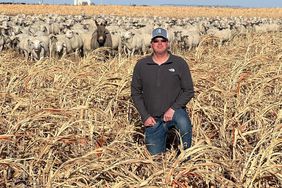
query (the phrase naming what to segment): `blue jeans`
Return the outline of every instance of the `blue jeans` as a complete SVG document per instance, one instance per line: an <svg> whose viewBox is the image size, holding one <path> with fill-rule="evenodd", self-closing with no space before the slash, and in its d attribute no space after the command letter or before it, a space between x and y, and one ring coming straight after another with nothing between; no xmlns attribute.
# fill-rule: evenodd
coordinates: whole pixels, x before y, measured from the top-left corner
<svg viewBox="0 0 282 188"><path fill-rule="evenodd" d="M189 117L188 114L185 109L176 109L174 113L172 120L173 121L165 122L164 123L163 118L158 118L156 124L151 127L146 127L145 130L145 140L146 146L149 152L153 155L165 152L166 150L166 145L167 133L169 129L175 126L175 127L178 131L180 134L183 145L183 149L187 149L187 148L191 147L192 137L192 125Z"/></svg>

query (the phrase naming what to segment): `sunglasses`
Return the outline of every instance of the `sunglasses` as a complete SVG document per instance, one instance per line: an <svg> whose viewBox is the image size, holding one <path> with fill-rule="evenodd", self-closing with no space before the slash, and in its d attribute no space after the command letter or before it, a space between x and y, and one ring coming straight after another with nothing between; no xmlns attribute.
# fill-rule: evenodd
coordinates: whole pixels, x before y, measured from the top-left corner
<svg viewBox="0 0 282 188"><path fill-rule="evenodd" d="M164 43L168 41L165 39L158 40L156 39L151 42L156 43L161 42Z"/></svg>

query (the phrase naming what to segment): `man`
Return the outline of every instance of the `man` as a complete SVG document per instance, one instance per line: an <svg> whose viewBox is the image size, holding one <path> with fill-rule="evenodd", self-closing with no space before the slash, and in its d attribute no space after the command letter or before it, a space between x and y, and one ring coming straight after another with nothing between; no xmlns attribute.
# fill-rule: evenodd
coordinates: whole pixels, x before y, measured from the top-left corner
<svg viewBox="0 0 282 188"><path fill-rule="evenodd" d="M166 150L166 140L168 130L174 126L180 132L183 149L187 149L191 146L192 136L192 127L190 119L186 111L186 105L194 95L194 91L193 84L189 68L187 64L183 58L172 54L168 51L169 47L168 34L166 30L162 28L157 28L152 31L151 46L153 51L152 55L147 56L138 61L134 69L131 86L131 94L134 104L140 115L145 127L145 141L148 151L153 155L165 152Z"/></svg>

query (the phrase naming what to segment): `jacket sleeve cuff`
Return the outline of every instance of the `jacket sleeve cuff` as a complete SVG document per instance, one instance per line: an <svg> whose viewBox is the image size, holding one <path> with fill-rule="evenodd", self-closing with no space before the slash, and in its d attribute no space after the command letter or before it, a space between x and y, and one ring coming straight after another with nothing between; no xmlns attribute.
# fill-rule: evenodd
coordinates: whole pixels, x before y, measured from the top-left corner
<svg viewBox="0 0 282 188"><path fill-rule="evenodd" d="M144 116L143 115L141 119L143 123L151 116L148 114Z"/></svg>
<svg viewBox="0 0 282 188"><path fill-rule="evenodd" d="M180 108L175 105L172 105L171 107L174 111L178 109Z"/></svg>

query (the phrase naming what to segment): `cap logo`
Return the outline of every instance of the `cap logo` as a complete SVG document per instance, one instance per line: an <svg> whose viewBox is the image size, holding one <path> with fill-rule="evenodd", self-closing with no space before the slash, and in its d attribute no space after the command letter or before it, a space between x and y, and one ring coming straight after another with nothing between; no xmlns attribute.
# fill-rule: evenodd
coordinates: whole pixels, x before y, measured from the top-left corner
<svg viewBox="0 0 282 188"><path fill-rule="evenodd" d="M158 29L158 33L161 34L162 33L161 29Z"/></svg>

